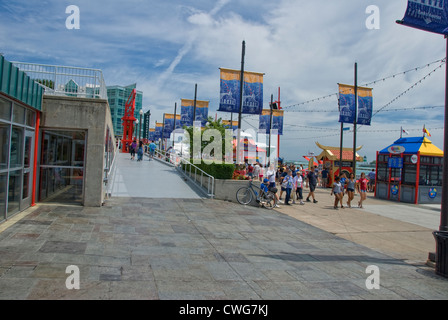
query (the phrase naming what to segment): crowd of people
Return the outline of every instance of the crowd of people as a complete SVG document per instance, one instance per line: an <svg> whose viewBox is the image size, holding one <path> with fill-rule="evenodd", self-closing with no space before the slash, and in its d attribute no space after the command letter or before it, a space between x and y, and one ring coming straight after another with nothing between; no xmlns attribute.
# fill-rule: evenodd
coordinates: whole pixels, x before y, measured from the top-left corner
<svg viewBox="0 0 448 320"><path fill-rule="evenodd" d="M355 179L353 172L347 177L344 172L335 178L333 183L330 187L328 184L329 173L327 169L319 171L317 165L309 170L304 168L303 165L279 165L276 170L273 165L268 165L265 169L258 161L251 165L247 160L243 170L249 179L261 181L260 188L266 191L270 191L274 193L274 207L278 207L278 203L286 205L297 204L303 205L307 202L319 203L315 195L316 188L324 188L331 187L331 195L335 196L334 205L334 209L343 208L347 207L351 209L356 191L360 196L358 203L358 208L363 208L363 202L366 200L367 192L373 192L375 187L375 172L373 169L367 176L363 171L359 179ZM305 188L309 190L304 199ZM344 196L347 196L345 201L346 205L344 207ZM283 194L285 197L283 201Z"/></svg>

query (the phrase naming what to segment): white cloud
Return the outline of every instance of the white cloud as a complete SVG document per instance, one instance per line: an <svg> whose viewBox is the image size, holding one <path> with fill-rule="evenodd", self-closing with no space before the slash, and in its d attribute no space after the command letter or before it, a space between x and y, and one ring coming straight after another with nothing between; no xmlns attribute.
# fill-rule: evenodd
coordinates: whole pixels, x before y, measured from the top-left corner
<svg viewBox="0 0 448 320"><path fill-rule="evenodd" d="M445 44L444 37L395 24L395 20L403 18L407 1L372 0L368 2L352 0L324 1L308 1L285 0L274 2L249 0L241 1L187 1L147 2L135 0L126 5L117 1L108 1L101 5L80 0L81 28L77 34L63 29L65 6L55 1L47 3L48 11L36 16L37 8L17 0L10 3L7 10L0 13L0 50L14 60L94 67L103 69L108 84L127 84L137 82L137 87L144 92L144 106L155 108L151 119L161 121L164 112L172 112L175 102L183 98L193 98L194 84L198 84L199 99L210 100L213 116L219 94L219 67L239 69L241 61L241 42L246 41L245 70L265 73L264 86L265 108L273 93L275 99L280 86L283 107L296 104L337 92L337 83L353 83L353 65L358 62L360 84L365 83L422 65L445 57ZM441 120L431 117L437 111L430 109L421 113L420 119L403 113L391 113L375 117L370 128L364 128L359 132L358 144L364 145L369 158L395 138L387 131L405 124L410 128L422 127L425 120L427 127L440 127ZM390 107L407 107L429 105L444 105L444 68L436 72L394 103ZM309 150L317 151L314 143L317 138L323 145L339 144L339 136L328 137L326 130L298 131L286 126L286 135L282 137L281 152L288 159L299 158ZM374 84L374 108L381 108L432 70L435 66ZM338 128L337 113L308 113L287 111L285 117L286 125ZM379 6L381 21L380 30L369 30L365 27L366 7L371 4ZM338 107L335 96L312 103L293 107L287 110L328 109ZM432 131L434 142L441 147L443 131ZM247 121L257 127L258 117L248 117ZM346 146L350 144L351 135L347 133ZM220 113L221 117L229 119L231 115Z"/></svg>

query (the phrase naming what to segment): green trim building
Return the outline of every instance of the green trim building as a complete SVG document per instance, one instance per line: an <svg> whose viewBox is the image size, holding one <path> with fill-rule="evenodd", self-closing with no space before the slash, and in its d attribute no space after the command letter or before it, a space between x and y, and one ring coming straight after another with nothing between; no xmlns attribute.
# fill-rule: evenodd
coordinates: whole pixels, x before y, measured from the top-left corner
<svg viewBox="0 0 448 320"><path fill-rule="evenodd" d="M126 102L133 89L137 88L135 83L124 87L116 85L114 86L107 86L107 93L113 124L113 129L116 137L122 137L123 135L122 117L124 116ZM135 100L135 110L134 117L138 120L140 116L139 113L142 108L143 93L137 90L137 94ZM143 129L143 125L139 125L138 127Z"/></svg>

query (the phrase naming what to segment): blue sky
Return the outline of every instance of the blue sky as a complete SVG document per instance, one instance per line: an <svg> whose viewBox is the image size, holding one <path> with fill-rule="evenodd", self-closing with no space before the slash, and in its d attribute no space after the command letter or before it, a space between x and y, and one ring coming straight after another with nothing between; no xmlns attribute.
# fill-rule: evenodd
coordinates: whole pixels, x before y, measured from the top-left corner
<svg viewBox="0 0 448 320"><path fill-rule="evenodd" d="M336 96L308 103L304 102L338 92L337 83L353 84L353 66L357 61L359 84L365 84L445 58L446 43L442 36L398 25L394 21L403 17L407 0L337 0L296 1L233 0L103 1L49 1L1 0L0 5L0 50L8 60L102 69L107 85L126 85L137 82L137 89L142 91L144 110L151 109L153 126L155 121L162 121L163 113L172 113L176 101L180 106L180 99L194 99L194 85L198 83L198 100L210 100L210 115L214 116L218 108L219 90L219 67L240 69L242 40L246 41L245 70L264 73L264 103L266 109L272 93L277 98L278 86L281 90L282 107L286 107L284 135L281 140L280 155L290 160L299 159L310 151L317 153L316 141L324 145L339 145L338 114L334 112L297 112L315 110L331 111L337 108ZM356 144L364 146L360 153L372 161L375 154L398 138L401 125L413 136L420 136L424 124L432 134L431 139L438 147L443 148L443 108L417 109L426 106L444 106L445 67L438 69L439 63L372 84L374 99L374 111L391 104L374 117L371 126L360 128ZM67 15L65 10L71 4L80 8L80 30L68 30L65 26ZM368 30L365 24L367 17L366 8L375 4L380 10L379 30ZM243 128L258 127L258 117L244 116ZM353 140L352 132L344 135L344 147L352 147ZM230 120L230 114L218 113L218 117ZM415 88L391 102L416 83ZM417 82L435 69L437 70L420 83ZM412 109L389 112L386 109Z"/></svg>

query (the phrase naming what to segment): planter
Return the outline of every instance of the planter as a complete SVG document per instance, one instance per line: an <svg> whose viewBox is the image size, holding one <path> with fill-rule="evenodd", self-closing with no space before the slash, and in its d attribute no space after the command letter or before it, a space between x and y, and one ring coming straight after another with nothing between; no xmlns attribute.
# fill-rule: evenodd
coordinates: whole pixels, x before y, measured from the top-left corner
<svg viewBox="0 0 448 320"><path fill-rule="evenodd" d="M215 190L214 188L215 194L214 199L228 201L238 203L236 197L236 193L239 188L243 187L247 187L249 184L249 180L243 180L221 179L215 179ZM258 207L259 205L255 200L255 194L252 201L249 205Z"/></svg>

